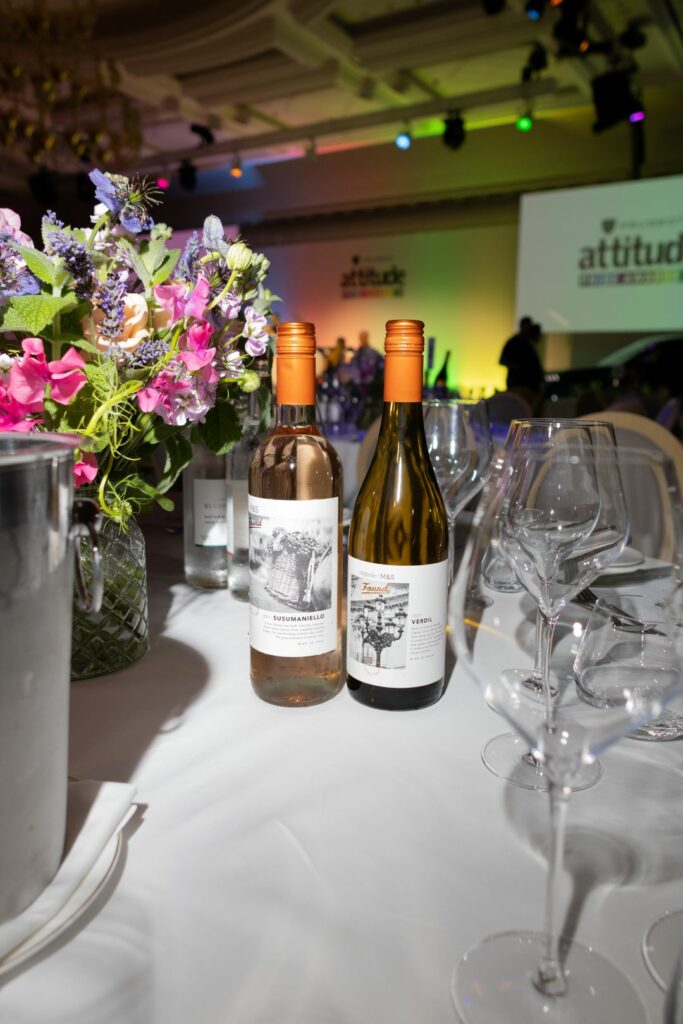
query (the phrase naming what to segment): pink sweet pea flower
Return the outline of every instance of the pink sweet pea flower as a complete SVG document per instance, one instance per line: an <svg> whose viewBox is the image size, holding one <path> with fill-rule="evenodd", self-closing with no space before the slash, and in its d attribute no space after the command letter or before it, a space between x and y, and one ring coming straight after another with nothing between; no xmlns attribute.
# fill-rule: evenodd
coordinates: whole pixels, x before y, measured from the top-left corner
<svg viewBox="0 0 683 1024"><path fill-rule="evenodd" d="M87 377L83 370L85 363L83 359L74 348L70 347L61 359L52 361L47 365L50 373L51 398L59 404L65 405L87 384Z"/></svg>
<svg viewBox="0 0 683 1024"><path fill-rule="evenodd" d="M29 414L34 410L22 404L12 397L6 385L0 381L0 430L19 432L29 432L43 421L39 419L30 419Z"/></svg>
<svg viewBox="0 0 683 1024"><path fill-rule="evenodd" d="M87 382L87 378L83 370L85 364L82 358L73 347L69 348L62 358L48 363L46 359L42 340L38 338L27 338L22 341L23 356L14 360L8 375L9 392L12 398L26 407L29 412L41 411L43 407L46 385L51 384L51 397L59 404L66 405Z"/></svg>
<svg viewBox="0 0 683 1024"><path fill-rule="evenodd" d="M213 333L213 327L206 320L191 326L181 341L181 346L193 351L199 351L207 349L211 337Z"/></svg>
<svg viewBox="0 0 683 1024"><path fill-rule="evenodd" d="M98 466L96 456L89 452L83 452L79 461L74 464L73 471L74 485L78 487L92 483L96 476L98 471Z"/></svg>
<svg viewBox="0 0 683 1024"><path fill-rule="evenodd" d="M24 246L34 248L34 244L31 238L26 234L20 230L21 226L21 218L17 213L8 208L0 208L0 233L9 234L15 241Z"/></svg>
<svg viewBox="0 0 683 1024"><path fill-rule="evenodd" d="M199 320L202 319L208 299L210 290L209 281L200 276L197 282L185 305L185 316L190 316Z"/></svg>
<svg viewBox="0 0 683 1024"><path fill-rule="evenodd" d="M209 348L209 349L179 352L178 357L184 364L187 369L192 372L202 369L211 364L216 352L216 348Z"/></svg>
<svg viewBox="0 0 683 1024"><path fill-rule="evenodd" d="M32 412L42 411L46 387L50 376L42 340L38 338L27 338L22 341L23 356L14 360L8 376L9 392L12 398Z"/></svg>
<svg viewBox="0 0 683 1024"><path fill-rule="evenodd" d="M159 328L171 326L185 315L185 307L188 290L188 285L184 282L178 282L170 284L155 286L154 295L163 313L154 315L154 327Z"/></svg>

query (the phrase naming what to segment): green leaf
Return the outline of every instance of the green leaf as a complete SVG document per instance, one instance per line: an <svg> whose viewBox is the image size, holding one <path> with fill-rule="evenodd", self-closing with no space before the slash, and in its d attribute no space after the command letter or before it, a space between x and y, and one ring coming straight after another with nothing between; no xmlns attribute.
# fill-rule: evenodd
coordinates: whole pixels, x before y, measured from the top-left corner
<svg viewBox="0 0 683 1024"><path fill-rule="evenodd" d="M153 274L163 262L168 251L165 242L164 238L157 238L145 243L140 255L150 274Z"/></svg>
<svg viewBox="0 0 683 1024"><path fill-rule="evenodd" d="M120 238L117 245L125 254L130 261L132 267L142 283L145 289L149 288L151 280L151 274L147 266L142 257L128 239Z"/></svg>
<svg viewBox="0 0 683 1024"><path fill-rule="evenodd" d="M174 502L164 496L163 492L139 475L135 474L127 477L125 481L124 493L124 497L126 501L137 500L143 505L148 504L152 501L156 501L165 511L173 511L174 507Z"/></svg>
<svg viewBox="0 0 683 1024"><path fill-rule="evenodd" d="M192 445L182 433L178 432L165 440L164 445L166 453L166 459L163 472L157 484L157 488L160 493L165 493L173 485L184 468L188 465L192 458Z"/></svg>
<svg viewBox="0 0 683 1024"><path fill-rule="evenodd" d="M228 402L219 399L207 415L204 423L197 425L198 432L204 444L214 453L220 455L228 453L241 437L241 428L237 414L233 406Z"/></svg>
<svg viewBox="0 0 683 1024"><path fill-rule="evenodd" d="M15 242L12 247L20 254L30 271L41 281L53 285L56 283L57 268L50 258L39 250L31 247L23 246Z"/></svg>
<svg viewBox="0 0 683 1024"><path fill-rule="evenodd" d="M12 331L23 332L33 336L40 336L41 332L54 320L55 316L63 311L73 307L76 303L75 296L69 296L61 297L42 295L16 297L11 299L2 317L0 331Z"/></svg>
<svg viewBox="0 0 683 1024"><path fill-rule="evenodd" d="M160 285L169 278L176 266L180 255L180 249L169 250L166 257L159 267L154 272L151 282L153 286Z"/></svg>

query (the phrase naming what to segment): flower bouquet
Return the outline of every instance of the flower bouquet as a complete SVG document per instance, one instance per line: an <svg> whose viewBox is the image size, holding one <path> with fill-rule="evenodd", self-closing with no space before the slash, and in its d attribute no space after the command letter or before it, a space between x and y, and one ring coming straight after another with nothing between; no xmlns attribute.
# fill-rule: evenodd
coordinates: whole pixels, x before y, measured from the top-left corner
<svg viewBox="0 0 683 1024"><path fill-rule="evenodd" d="M219 218L208 216L201 236L196 232L182 249L172 247L172 229L153 222L151 211L161 195L150 183L94 170L90 175L98 202L88 228L70 228L49 211L42 220L42 251L21 230L20 218L11 210L0 210L0 430L68 432L83 439L74 463L75 484L95 492L107 530L121 543L122 536L135 531L135 516L155 501L169 511L174 507L166 494L192 456L191 442L203 443L217 455L228 451L241 434L236 407L240 394L258 389L260 381L250 362L267 351L269 309L275 298L264 285L269 261L240 241L227 238ZM111 632L102 642L109 647L116 638ZM164 459L151 459L161 448Z"/></svg>

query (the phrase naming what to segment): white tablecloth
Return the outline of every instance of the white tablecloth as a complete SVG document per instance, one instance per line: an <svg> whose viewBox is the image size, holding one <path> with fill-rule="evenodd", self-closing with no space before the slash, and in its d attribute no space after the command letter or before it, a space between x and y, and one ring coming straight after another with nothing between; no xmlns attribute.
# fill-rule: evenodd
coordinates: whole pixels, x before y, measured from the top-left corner
<svg viewBox="0 0 683 1024"><path fill-rule="evenodd" d="M448 985L454 964L469 947L493 932L542 927L546 800L538 794L507 785L484 769L479 754L485 741L505 728L457 667L443 700L427 710L401 714L377 712L355 703L346 691L317 708L290 710L269 706L253 696L248 679L248 614L224 592L202 593L183 584L180 537L151 537L152 650L130 670L72 687L71 773L80 778L134 781L142 811L128 828L127 855L100 899L57 945L0 988L1 1024L444 1024L454 1021ZM577 937L616 962L636 986L655 1024L661 1021L663 999L644 966L640 948L645 928L668 909L683 907L683 745L628 742L605 755L603 781L571 801L563 893Z"/></svg>

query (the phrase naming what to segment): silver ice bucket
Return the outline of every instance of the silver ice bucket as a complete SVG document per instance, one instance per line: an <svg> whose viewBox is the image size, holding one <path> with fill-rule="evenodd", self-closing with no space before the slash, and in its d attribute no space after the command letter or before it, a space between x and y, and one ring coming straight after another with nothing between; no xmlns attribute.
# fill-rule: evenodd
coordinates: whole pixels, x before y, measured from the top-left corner
<svg viewBox="0 0 683 1024"><path fill-rule="evenodd" d="M72 466L75 441L63 435L0 433L0 922L16 915L32 902L54 877L62 856L66 819L70 649L76 537L85 534L91 538L100 577L94 518L97 509L93 502L73 502ZM78 596L95 611L101 596L101 585L96 581L91 599L86 595L77 571Z"/></svg>

